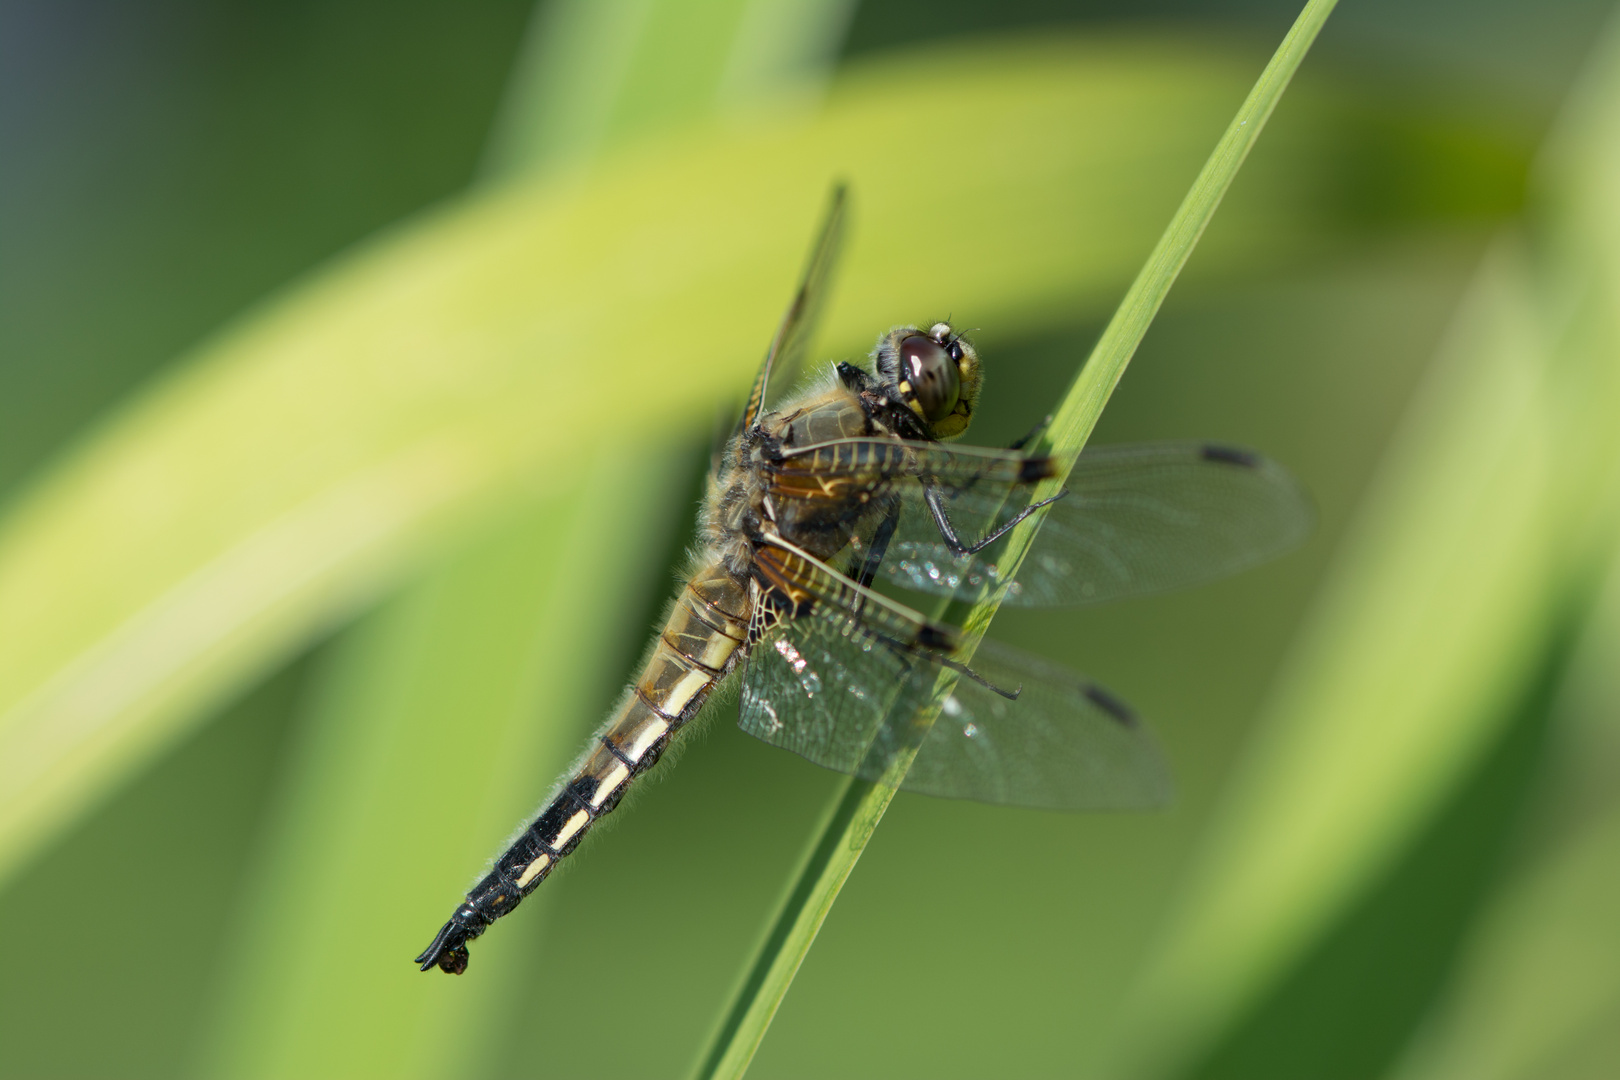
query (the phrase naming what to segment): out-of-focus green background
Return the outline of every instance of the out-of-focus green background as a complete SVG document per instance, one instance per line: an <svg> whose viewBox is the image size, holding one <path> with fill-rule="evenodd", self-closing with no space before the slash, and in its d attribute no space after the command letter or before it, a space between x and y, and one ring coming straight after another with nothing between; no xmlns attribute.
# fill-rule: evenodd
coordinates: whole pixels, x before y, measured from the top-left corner
<svg viewBox="0 0 1620 1080"><path fill-rule="evenodd" d="M0 0L0 928L0 1076L677 1076L697 1057L839 780L715 721L520 911L477 943L466 977L421 976L409 962L622 686L673 583L714 431L766 342L831 177L855 180L854 243L820 354L851 357L889 323L950 316L973 331L990 373L975 442L1006 443L1056 400L1295 10L1287 2L706 2L250 3ZM1321 511L1317 535L1279 564L1189 593L1082 612L1002 613L995 635L1095 674L1148 715L1174 765L1180 794L1166 813L1087 818L899 796L824 927L752 1069L756 1077L1598 1078L1620 1073L1620 697L1611 675L1620 609L1611 592L1616 284L1620 59L1604 1L1343 0L1118 389L1094 440L1210 438L1257 447L1295 470Z"/></svg>

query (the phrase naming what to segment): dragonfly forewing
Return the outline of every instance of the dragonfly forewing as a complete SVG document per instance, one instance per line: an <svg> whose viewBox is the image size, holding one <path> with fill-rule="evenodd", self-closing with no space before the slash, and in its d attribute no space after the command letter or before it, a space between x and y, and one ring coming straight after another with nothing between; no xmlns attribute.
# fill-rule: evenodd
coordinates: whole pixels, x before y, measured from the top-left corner
<svg viewBox="0 0 1620 1080"><path fill-rule="evenodd" d="M1066 484L1067 495L1042 510L1041 528L1013 581L1005 574L1006 537L973 556L959 555L945 542L920 483L900 489L901 515L880 572L903 588L970 599L1006 586L1004 603L1016 606L1079 606L1159 593L1224 577L1266 562L1300 544L1314 526L1314 508L1290 474L1272 461L1248 451L1198 442L1103 447L1081 454ZM994 477L972 478L940 490L938 502L964 535L988 535L1028 503L1028 492Z"/></svg>
<svg viewBox="0 0 1620 1080"><path fill-rule="evenodd" d="M766 402L769 384L774 374L779 383L794 381L825 304L833 270L842 246L848 203L847 187L839 183L831 192L827 208L799 285L770 345L742 414L739 431L755 424Z"/></svg>
<svg viewBox="0 0 1620 1080"><path fill-rule="evenodd" d="M753 735L829 768L929 795L1063 810L1153 807L1169 798L1168 772L1152 738L1125 705L1081 674L986 643L973 650L962 633L870 588L880 573L903 586L959 598L999 589L1012 604L1088 603L1176 587L1255 565L1295 544L1310 526L1310 508L1285 472L1256 455L1199 444L1118 448L1082 454L1057 502L1032 500L1039 483L1063 471L1052 457L948 444L968 430L983 385L979 353L949 322L895 326L880 335L867 367L840 361L823 380L770 407L772 380L789 381L811 338L841 240L847 202L836 188L800 283L752 387L740 424L714 460L689 573L634 681L587 749L416 959L423 970L465 971L470 943L544 881L692 722L715 687L744 666L739 724ZM1037 541L1014 581L1007 570L1005 532L1035 512L1044 515Z"/></svg>

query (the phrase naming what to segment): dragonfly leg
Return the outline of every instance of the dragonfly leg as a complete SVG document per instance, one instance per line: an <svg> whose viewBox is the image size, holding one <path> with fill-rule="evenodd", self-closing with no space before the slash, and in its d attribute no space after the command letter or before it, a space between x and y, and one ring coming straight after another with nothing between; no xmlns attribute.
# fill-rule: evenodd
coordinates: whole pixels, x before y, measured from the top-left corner
<svg viewBox="0 0 1620 1080"><path fill-rule="evenodd" d="M926 649L928 657L934 661L969 678L980 685L1009 700L1017 700L1022 692L1022 685L1009 691L985 678L966 664L948 657L933 649ZM915 657L919 650L900 641L883 634L867 631L870 636L886 647L897 657L903 660Z"/></svg>
<svg viewBox="0 0 1620 1080"><path fill-rule="evenodd" d="M958 556L973 555L984 549L1034 512L1054 502L1068 494L1066 489L1048 498L1028 506L994 531L972 543L965 542L957 533L950 520L939 488L933 485L925 485L925 499L939 531L947 546Z"/></svg>
<svg viewBox="0 0 1620 1080"><path fill-rule="evenodd" d="M852 577L864 588L869 588L874 580L898 525L900 508L899 504L895 503L881 521L873 535L858 569L851 565Z"/></svg>
<svg viewBox="0 0 1620 1080"><path fill-rule="evenodd" d="M999 686L986 679L967 665L945 657L937 657L938 661L945 666L967 677L988 689L1009 700L1017 700L1022 691L1022 685L1010 691Z"/></svg>

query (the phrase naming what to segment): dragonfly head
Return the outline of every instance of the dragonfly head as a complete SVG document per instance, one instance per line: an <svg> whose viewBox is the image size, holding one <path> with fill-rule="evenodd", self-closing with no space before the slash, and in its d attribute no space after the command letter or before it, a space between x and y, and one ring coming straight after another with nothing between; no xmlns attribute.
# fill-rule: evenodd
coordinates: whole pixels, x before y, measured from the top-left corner
<svg viewBox="0 0 1620 1080"><path fill-rule="evenodd" d="M979 360L973 346L947 323L939 322L925 328L907 325L894 328L881 337L872 355L879 381L890 396L922 420L936 439L952 439L964 433L969 425L982 382Z"/></svg>

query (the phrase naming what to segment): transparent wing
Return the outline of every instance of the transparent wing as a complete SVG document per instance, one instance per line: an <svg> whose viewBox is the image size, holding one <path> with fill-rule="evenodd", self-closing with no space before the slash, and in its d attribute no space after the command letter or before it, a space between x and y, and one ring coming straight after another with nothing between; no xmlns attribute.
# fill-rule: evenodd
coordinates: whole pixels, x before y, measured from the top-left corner
<svg viewBox="0 0 1620 1080"><path fill-rule="evenodd" d="M1057 472L1053 458L973 447L955 447L885 438L848 438L788 449L766 466L768 491L774 501L790 504L780 520L822 516L830 510L845 511L853 502L870 512L909 500L919 512L906 517L932 521L922 500L925 481L939 491L964 496L958 503L970 530L1010 517L1026 504L1030 485ZM942 540L938 530L916 536L919 541Z"/></svg>
<svg viewBox="0 0 1620 1080"><path fill-rule="evenodd" d="M764 407L769 382L773 374L781 381L792 384L825 302L832 270L842 245L848 200L846 186L840 183L833 188L822 224L798 288L773 339L750 394L741 422L743 430L754 425Z"/></svg>
<svg viewBox="0 0 1620 1080"><path fill-rule="evenodd" d="M739 726L755 737L834 770L884 782L890 763L919 743L916 756L898 787L923 794L991 803L1067 810L1145 808L1164 804L1172 792L1167 770L1152 738L1127 707L1080 675L985 642L971 662L972 675L1017 696L1014 700L966 675L949 670L928 650L899 648L843 612L820 610L774 626L751 652L742 687Z"/></svg>
<svg viewBox="0 0 1620 1080"><path fill-rule="evenodd" d="M782 450L782 459L767 466L774 483L790 483L802 477L817 477L843 483L881 479L928 479L954 490L1006 493L1013 486L1026 485L1055 474L1054 459L1041 455L1026 455L1014 451L877 437L873 438L846 438Z"/></svg>
<svg viewBox="0 0 1620 1080"><path fill-rule="evenodd" d="M1199 443L1110 446L1082 453L1066 485L1067 495L1044 509L1040 531L1003 602L1020 606L1084 605L1161 592L1229 575L1273 559L1302 542L1313 526L1315 511L1293 477L1278 464L1248 451ZM939 594L970 597L1005 583L999 569L1007 547L1005 537L971 557L955 554L944 540L919 478L894 484L901 513L879 572L903 587ZM1004 464L978 477L964 467L933 482L939 506L960 538L970 541L991 534L1028 503L1028 484L1007 479L1010 467Z"/></svg>

